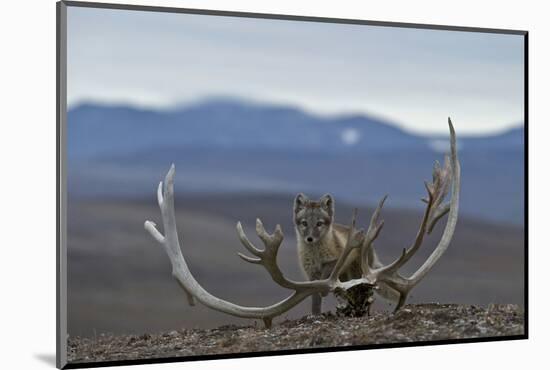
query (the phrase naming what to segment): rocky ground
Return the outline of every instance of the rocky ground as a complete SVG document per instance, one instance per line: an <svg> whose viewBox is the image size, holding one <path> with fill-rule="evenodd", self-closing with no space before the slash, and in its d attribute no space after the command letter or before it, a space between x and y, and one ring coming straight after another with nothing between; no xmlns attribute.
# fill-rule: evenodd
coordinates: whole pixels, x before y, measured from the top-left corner
<svg viewBox="0 0 550 370"><path fill-rule="evenodd" d="M335 316L331 313L275 323L271 329L266 329L261 325L241 327L231 325L209 330L175 330L167 333L118 336L102 334L95 338L70 337L68 345L68 358L70 363L174 357L181 357L214 354L333 347L357 345L411 342L520 335L524 334L524 311L516 305L504 304L498 305L492 304L485 308L469 305L443 304L408 305L397 313L377 312L369 317L352 318Z"/></svg>

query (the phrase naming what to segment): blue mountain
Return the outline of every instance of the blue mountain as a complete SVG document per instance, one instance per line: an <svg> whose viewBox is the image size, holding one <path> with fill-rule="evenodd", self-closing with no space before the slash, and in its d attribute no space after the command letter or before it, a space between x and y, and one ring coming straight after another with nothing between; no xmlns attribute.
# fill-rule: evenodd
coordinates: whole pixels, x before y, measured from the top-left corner
<svg viewBox="0 0 550 370"><path fill-rule="evenodd" d="M126 153L133 150L155 146L170 146L204 148L217 147L276 150L322 151L382 151L393 150L397 147L410 150L426 148L425 140L409 134L385 121L364 115L352 115L333 118L324 118L311 115L292 107L252 104L229 100L215 99L186 108L158 111L134 108L126 106L112 106L89 104L80 105L68 111L68 140L71 155L76 158L115 153Z"/></svg>
<svg viewBox="0 0 550 370"><path fill-rule="evenodd" d="M319 117L290 106L258 104L232 99L210 99L194 105L167 110L151 110L119 105L80 104L68 112L68 133L69 191L72 196L150 196L157 182L164 174L170 163L177 163L179 184L185 192L270 192L293 193L301 191L317 194L328 192L349 202L375 202L383 194L390 193L390 204L399 207L419 207L418 199L424 192L422 181L431 177L431 164L448 149L448 138L439 136L429 137L411 134L384 120L366 115L344 115L333 117ZM463 191L461 203L462 212L492 220L519 223L523 221L524 195L524 131L521 126L496 135L478 137L459 137L459 153L461 158Z"/></svg>

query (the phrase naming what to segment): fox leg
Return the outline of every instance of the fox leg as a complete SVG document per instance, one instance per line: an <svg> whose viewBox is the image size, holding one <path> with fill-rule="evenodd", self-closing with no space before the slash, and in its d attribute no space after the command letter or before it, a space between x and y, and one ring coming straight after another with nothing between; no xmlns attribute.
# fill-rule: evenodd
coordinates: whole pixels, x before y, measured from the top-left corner
<svg viewBox="0 0 550 370"><path fill-rule="evenodd" d="M313 315L317 315L321 314L322 308L322 297L320 293L314 293L312 296L312 313ZM322 274L323 272L322 268L314 271L310 274L310 280L317 280L321 278L322 278Z"/></svg>
<svg viewBox="0 0 550 370"><path fill-rule="evenodd" d="M330 262L325 263L321 266L320 279L325 279L329 277L336 264L336 261L332 261ZM322 297L323 297L327 296L328 292L326 293L322 293Z"/></svg>
<svg viewBox="0 0 550 370"><path fill-rule="evenodd" d="M325 279L329 277L337 261L332 261L322 265L320 269L311 274L310 280ZM322 297L326 297L328 293L316 293L312 295L312 314L317 315L321 314L322 308Z"/></svg>
<svg viewBox="0 0 550 370"><path fill-rule="evenodd" d="M319 315L321 314L322 302L322 298L320 294L318 293L316 293L312 295L312 315Z"/></svg>

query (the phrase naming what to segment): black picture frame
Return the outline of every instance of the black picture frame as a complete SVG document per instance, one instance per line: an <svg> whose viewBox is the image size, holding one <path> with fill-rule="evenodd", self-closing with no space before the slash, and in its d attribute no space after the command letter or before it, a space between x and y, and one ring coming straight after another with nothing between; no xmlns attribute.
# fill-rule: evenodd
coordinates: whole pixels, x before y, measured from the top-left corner
<svg viewBox="0 0 550 370"><path fill-rule="evenodd" d="M501 29L453 26L447 25L407 23L305 16L278 14L225 11L202 9L121 4L93 2L60 1L56 3L57 20L56 107L57 140L56 145L57 175L56 194L57 205L56 214L57 241L56 260L56 290L57 294L56 325L56 366L63 369L162 363L196 361L237 358L348 351L371 349L410 347L453 344L521 340L529 338L529 303L528 299L529 287L528 245L529 235L528 184L529 163L528 159L529 101L528 93L529 87L528 54L529 32L525 30ZM457 339L389 344L356 345L347 347L320 348L225 354L203 355L188 357L179 357L81 363L67 363L67 210L66 145L67 101L67 7L126 10L148 12L175 13L216 16L328 23L437 30L520 35L524 38L524 153L524 258L524 335L463 339Z"/></svg>

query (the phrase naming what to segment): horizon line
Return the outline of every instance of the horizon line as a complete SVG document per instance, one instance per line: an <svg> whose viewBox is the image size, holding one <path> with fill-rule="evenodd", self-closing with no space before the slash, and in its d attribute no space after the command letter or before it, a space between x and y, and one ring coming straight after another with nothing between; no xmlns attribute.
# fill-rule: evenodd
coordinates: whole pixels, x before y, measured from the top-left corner
<svg viewBox="0 0 550 370"><path fill-rule="evenodd" d="M98 98L84 98L71 102L67 102L67 113L76 108L87 105L99 106L108 108L123 107L138 110L167 113L167 112L182 111L194 107L214 102L229 102L245 106L245 105L259 107L274 107L290 109L298 111L306 115L321 119L329 120L347 117L357 117L373 119L379 121L384 124L398 129L410 135L422 137L428 137L437 138L446 135L438 131L433 131L415 130L393 119L378 114L356 110L351 110L332 113L326 113L318 112L296 104L272 101L271 102L255 98L247 98L228 95L213 94L203 96L192 100L160 104L146 104L135 101L123 100L110 100ZM463 138L470 138L496 136L518 129L525 129L525 122L522 120L514 123L510 123L499 129L479 132L468 132L462 133Z"/></svg>

